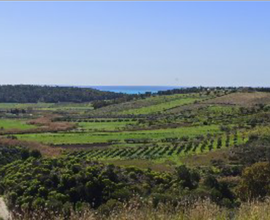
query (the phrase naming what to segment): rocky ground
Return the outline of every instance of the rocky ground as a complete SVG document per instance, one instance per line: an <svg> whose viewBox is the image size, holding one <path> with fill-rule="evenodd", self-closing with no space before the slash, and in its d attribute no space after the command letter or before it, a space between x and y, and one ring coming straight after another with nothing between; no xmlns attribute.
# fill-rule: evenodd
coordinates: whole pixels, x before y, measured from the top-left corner
<svg viewBox="0 0 270 220"><path fill-rule="evenodd" d="M5 219L3 220L8 220L9 218L9 213L4 201L3 198L0 198L0 218Z"/></svg>

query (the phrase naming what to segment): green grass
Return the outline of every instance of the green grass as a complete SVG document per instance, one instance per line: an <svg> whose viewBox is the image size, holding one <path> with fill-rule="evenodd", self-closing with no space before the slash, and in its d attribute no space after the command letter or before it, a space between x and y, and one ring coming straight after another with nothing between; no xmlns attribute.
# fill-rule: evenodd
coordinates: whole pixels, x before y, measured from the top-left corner
<svg viewBox="0 0 270 220"><path fill-rule="evenodd" d="M0 109L16 109L14 108L22 109L33 108L35 109L40 108L44 108L54 105L53 103L0 103Z"/></svg>
<svg viewBox="0 0 270 220"><path fill-rule="evenodd" d="M192 103L197 100L200 100L197 98L182 98L175 100L162 103L145 107L144 107L137 109L133 109L121 112L121 114L136 114L134 115L143 114L148 114L160 112L164 111L168 109L183 105Z"/></svg>
<svg viewBox="0 0 270 220"><path fill-rule="evenodd" d="M216 133L220 132L219 127L215 125L209 126L185 127L155 130L135 131L108 132L104 132L72 133L56 133L31 134L17 135L18 139L34 141L50 144L75 144L98 143L102 143L106 142L110 140L118 140L123 141L126 139L137 139L148 138L156 140L159 140L163 138L188 136L193 137L199 135L204 135L208 133Z"/></svg>
<svg viewBox="0 0 270 220"><path fill-rule="evenodd" d="M91 103L53 103L45 107L39 108L42 110L59 111L81 111L92 110L93 108Z"/></svg>
<svg viewBox="0 0 270 220"><path fill-rule="evenodd" d="M14 119L0 119L0 128L5 130L17 129L21 130L25 130L33 128L36 128L36 126L34 125L27 124L27 121L26 120Z"/></svg>
<svg viewBox="0 0 270 220"><path fill-rule="evenodd" d="M88 130L88 131L99 130L109 131L113 131L125 128L126 126L131 124L135 124L135 122L79 122L78 125L79 129Z"/></svg>
<svg viewBox="0 0 270 220"><path fill-rule="evenodd" d="M28 108L42 110L58 111L77 110L89 110L93 109L91 103L0 103L0 109L6 109L4 110L15 109L30 109Z"/></svg>
<svg viewBox="0 0 270 220"><path fill-rule="evenodd" d="M211 113L234 113L235 111L239 110L239 107L233 106L216 105L210 105L207 109L208 112Z"/></svg>

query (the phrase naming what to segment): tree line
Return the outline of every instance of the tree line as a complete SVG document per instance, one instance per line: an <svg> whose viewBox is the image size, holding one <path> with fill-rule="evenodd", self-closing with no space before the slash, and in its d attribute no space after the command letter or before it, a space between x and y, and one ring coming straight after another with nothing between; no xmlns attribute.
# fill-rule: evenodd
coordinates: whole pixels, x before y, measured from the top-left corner
<svg viewBox="0 0 270 220"><path fill-rule="evenodd" d="M0 102L5 103L32 103L43 102L47 103L70 102L78 103L85 102L90 102L96 100L107 100L119 98L127 96L127 95L121 93L107 92L89 88L85 88L56 86L47 86L25 85L2 85L0 88Z"/></svg>

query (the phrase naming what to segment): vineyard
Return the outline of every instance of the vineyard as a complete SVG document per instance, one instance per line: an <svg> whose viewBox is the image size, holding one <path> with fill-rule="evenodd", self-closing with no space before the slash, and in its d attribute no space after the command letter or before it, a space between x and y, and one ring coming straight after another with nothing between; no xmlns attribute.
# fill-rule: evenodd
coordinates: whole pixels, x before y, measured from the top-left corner
<svg viewBox="0 0 270 220"><path fill-rule="evenodd" d="M168 140L164 139L164 143L148 144L142 146L132 147L133 146L125 147L117 147L106 149L98 149L86 151L76 151L68 154L69 156L73 156L81 158L87 160L95 160L118 159L143 159L152 160L166 158L175 159L189 155L199 154L224 148L227 148L243 144L248 141L247 137L244 133L240 134L236 133L221 136L211 137L211 135L206 138L200 136L199 139L183 141L174 138L173 142L165 142Z"/></svg>

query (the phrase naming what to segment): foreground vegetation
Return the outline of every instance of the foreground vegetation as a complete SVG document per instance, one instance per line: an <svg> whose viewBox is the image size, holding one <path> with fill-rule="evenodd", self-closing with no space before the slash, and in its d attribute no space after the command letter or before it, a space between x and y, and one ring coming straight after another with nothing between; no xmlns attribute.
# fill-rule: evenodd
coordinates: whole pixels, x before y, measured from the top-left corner
<svg viewBox="0 0 270 220"><path fill-rule="evenodd" d="M109 216L103 215L98 214L95 210L89 209L83 210L78 214L71 211L69 219L72 220L101 220L105 219L114 220L124 220L128 219L135 220L135 219L142 220L180 220L206 220L213 219L226 220L230 219L239 220L256 220L261 219L266 220L270 219L269 206L269 201L263 202L251 202L242 204L238 209L234 211L217 206L217 205L206 200L207 201L199 201L194 204L189 206L182 205L172 208L168 205L164 206L159 206L158 208L154 208L148 203L140 201L134 201L117 208L119 209L114 209L113 213ZM15 218L19 220L26 220L33 219L31 220L48 219L64 219L63 216L56 213L45 213L42 211L37 211L37 212L30 214L21 215L15 214Z"/></svg>

